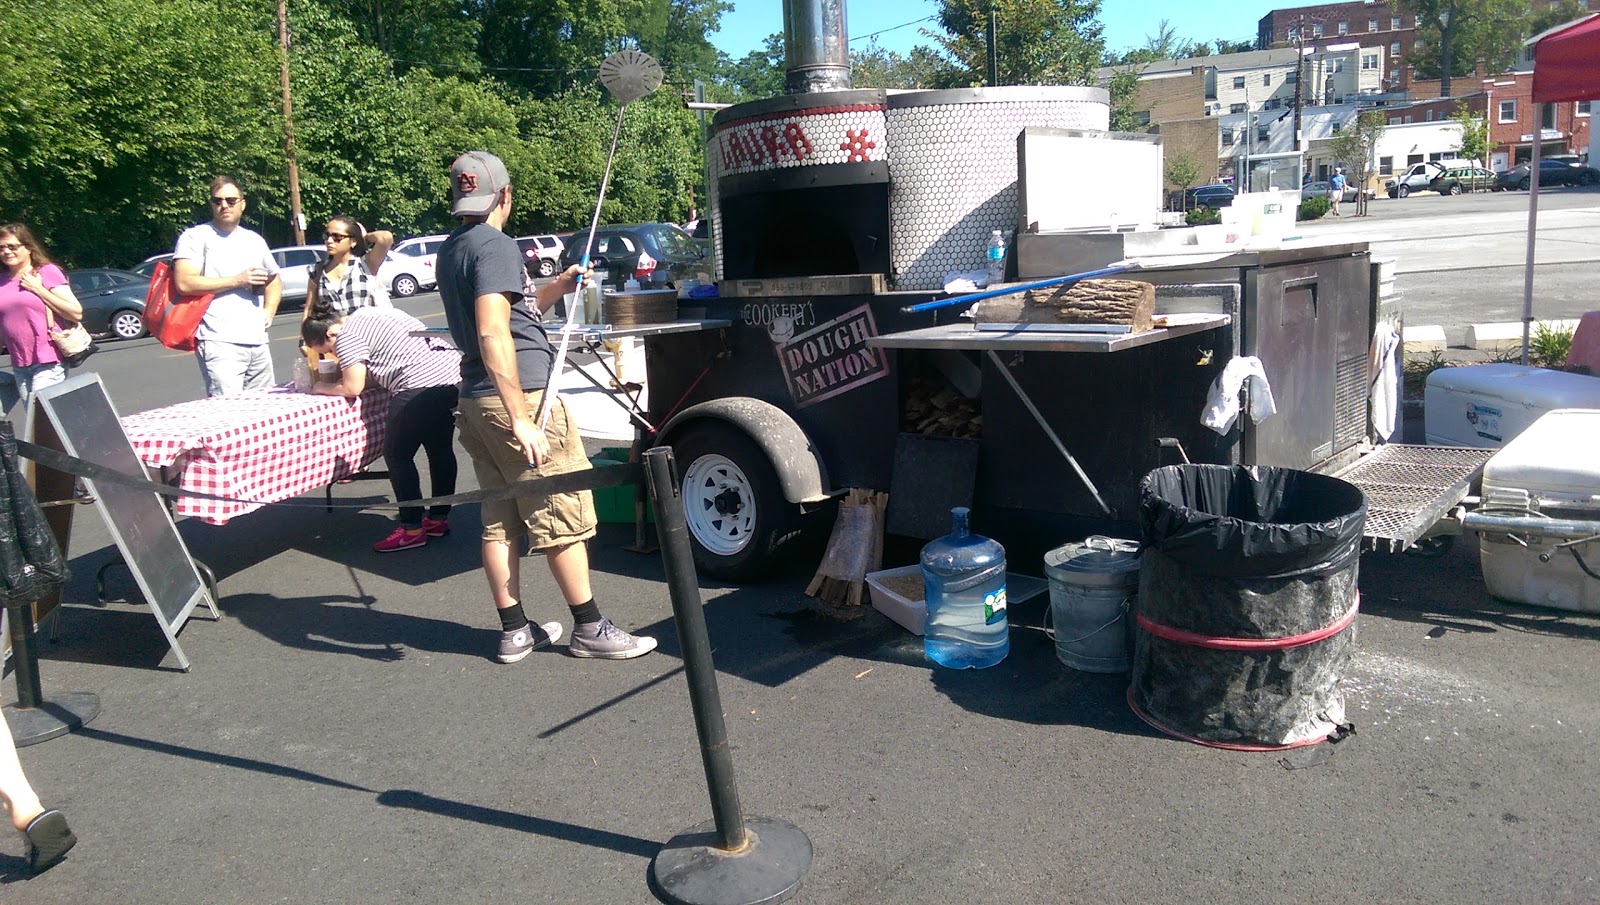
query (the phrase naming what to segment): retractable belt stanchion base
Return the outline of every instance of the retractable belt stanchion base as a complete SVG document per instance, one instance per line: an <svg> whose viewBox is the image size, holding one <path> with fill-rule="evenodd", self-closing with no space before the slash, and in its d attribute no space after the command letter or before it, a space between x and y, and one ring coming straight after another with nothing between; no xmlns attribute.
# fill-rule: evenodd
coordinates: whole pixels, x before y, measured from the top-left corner
<svg viewBox="0 0 1600 905"><path fill-rule="evenodd" d="M711 801L713 820L692 827L671 839L651 862L658 893L673 905L761 905L786 901L798 891L812 862L813 850L809 839L797 826L776 818L745 815L740 808L727 735L687 527L670 447L657 447L644 453L645 475L655 509L657 529Z"/></svg>
<svg viewBox="0 0 1600 905"><path fill-rule="evenodd" d="M91 693L68 693L49 699L43 698L40 688L34 644L35 635L31 605L27 602L13 603L8 601L5 606L12 644L12 655L18 693L18 702L3 706L4 714L16 747L25 747L61 736L93 720L101 712L98 696Z"/></svg>

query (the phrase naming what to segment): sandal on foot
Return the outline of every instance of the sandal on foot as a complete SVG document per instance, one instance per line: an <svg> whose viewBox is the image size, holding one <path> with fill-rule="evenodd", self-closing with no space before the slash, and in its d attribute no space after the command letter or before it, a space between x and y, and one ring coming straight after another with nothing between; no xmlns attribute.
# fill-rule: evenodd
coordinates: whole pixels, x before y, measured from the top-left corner
<svg viewBox="0 0 1600 905"><path fill-rule="evenodd" d="M77 843L77 838L70 829L64 816L59 810L48 809L32 819L22 832L27 844L26 862L31 873L37 875L59 863Z"/></svg>

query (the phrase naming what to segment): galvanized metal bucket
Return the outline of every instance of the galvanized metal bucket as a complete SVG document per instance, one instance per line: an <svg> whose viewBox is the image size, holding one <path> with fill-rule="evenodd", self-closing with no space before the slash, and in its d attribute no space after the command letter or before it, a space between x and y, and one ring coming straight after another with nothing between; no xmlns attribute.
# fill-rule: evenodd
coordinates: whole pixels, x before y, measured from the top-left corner
<svg viewBox="0 0 1600 905"><path fill-rule="evenodd" d="M1131 613L1137 601L1141 545L1134 541L1095 535L1079 543L1068 543L1045 554L1044 570L1049 580L1051 604L1050 611L1058 659L1068 666L1085 672L1107 673L1128 672L1131 667L1133 624Z"/></svg>

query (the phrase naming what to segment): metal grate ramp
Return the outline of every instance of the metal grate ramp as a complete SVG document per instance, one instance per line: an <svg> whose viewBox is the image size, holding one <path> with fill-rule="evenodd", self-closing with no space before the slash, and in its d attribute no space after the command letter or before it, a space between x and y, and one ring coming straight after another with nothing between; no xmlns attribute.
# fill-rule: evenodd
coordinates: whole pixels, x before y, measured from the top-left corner
<svg viewBox="0 0 1600 905"><path fill-rule="evenodd" d="M1369 502L1364 536L1371 548L1399 553L1415 543L1453 507L1464 499L1473 483L1480 477L1485 464L1497 450L1489 449L1391 444L1381 446L1337 476L1361 489Z"/></svg>

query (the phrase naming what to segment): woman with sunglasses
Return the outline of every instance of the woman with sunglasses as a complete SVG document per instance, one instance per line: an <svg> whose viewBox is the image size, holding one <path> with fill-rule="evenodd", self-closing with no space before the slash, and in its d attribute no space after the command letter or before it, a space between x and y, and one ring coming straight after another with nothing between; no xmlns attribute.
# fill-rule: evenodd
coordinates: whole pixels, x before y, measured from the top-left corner
<svg viewBox="0 0 1600 905"><path fill-rule="evenodd" d="M51 261L41 244L24 223L0 224L0 333L12 362L10 381L0 378L0 403L7 412L18 401L27 402L36 390L63 381L66 377L66 368L49 337L51 321L60 326L81 321L83 308L75 297L61 268Z"/></svg>
<svg viewBox="0 0 1600 905"><path fill-rule="evenodd" d="M325 248L328 256L311 271L302 323L314 318L342 318L361 307L386 307L391 304L386 291L376 276L394 241L393 233L385 230L366 231L353 217L342 215L330 219L325 228Z"/></svg>

